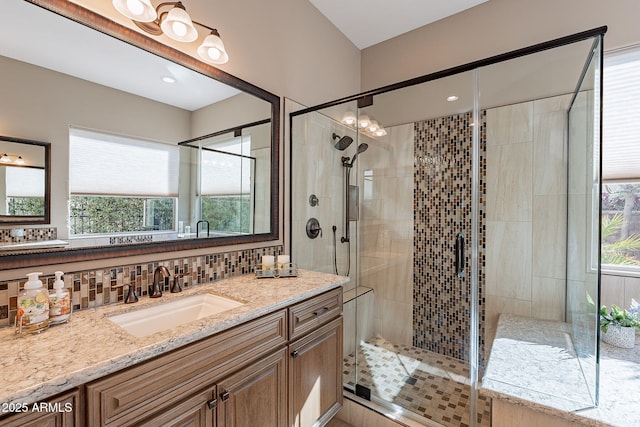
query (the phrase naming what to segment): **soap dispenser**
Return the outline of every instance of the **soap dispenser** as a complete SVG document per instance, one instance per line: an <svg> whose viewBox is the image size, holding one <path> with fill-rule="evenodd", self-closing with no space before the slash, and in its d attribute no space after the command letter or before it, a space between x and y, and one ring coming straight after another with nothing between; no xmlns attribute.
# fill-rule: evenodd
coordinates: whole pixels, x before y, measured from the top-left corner
<svg viewBox="0 0 640 427"><path fill-rule="evenodd" d="M49 299L48 294L43 288L42 282L38 278L41 272L36 272L27 274L28 280L25 284L23 289L18 296L18 305L15 324L16 329L16 333L21 335L39 332L49 326Z"/></svg>
<svg viewBox="0 0 640 427"><path fill-rule="evenodd" d="M58 324L68 322L71 316L71 295L68 289L64 289L64 283L62 279L63 273L62 271L55 271L55 281L53 285L53 289L49 294L49 318L50 324Z"/></svg>

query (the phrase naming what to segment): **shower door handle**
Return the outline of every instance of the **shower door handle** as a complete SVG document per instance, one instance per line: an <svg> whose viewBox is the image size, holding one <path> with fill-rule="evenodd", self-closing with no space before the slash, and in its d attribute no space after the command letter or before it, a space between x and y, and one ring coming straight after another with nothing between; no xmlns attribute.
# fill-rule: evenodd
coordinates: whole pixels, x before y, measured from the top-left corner
<svg viewBox="0 0 640 427"><path fill-rule="evenodd" d="M455 267L457 276L461 278L463 277L464 269L464 247L465 241L464 237L462 233L458 233L456 236L455 249Z"/></svg>

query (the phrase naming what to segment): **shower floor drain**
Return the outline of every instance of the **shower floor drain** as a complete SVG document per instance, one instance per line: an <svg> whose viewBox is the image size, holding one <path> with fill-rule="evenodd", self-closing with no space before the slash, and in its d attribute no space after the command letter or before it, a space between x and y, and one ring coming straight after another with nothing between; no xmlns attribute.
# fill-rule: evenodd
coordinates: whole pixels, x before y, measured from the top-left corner
<svg viewBox="0 0 640 427"><path fill-rule="evenodd" d="M410 385L415 385L417 381L417 379L413 377L407 376L406 375L403 379L403 382Z"/></svg>

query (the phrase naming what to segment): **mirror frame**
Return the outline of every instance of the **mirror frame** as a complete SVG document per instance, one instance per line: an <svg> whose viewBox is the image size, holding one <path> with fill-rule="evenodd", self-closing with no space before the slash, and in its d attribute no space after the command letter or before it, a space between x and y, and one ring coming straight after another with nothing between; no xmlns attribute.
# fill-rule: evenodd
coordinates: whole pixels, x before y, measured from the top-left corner
<svg viewBox="0 0 640 427"><path fill-rule="evenodd" d="M105 17L67 0L23 0L28 2L139 48L257 97L271 104L271 174L270 178L271 192L271 214L270 223L271 229L269 233L201 239L175 240L129 245L120 245L79 248L37 250L0 254L0 261L5 269L10 269L64 263L190 250L279 240L279 173L280 97L228 73L205 63L180 51L115 22ZM51 222L48 216L46 223Z"/></svg>
<svg viewBox="0 0 640 427"><path fill-rule="evenodd" d="M51 206L50 202L51 192L51 144L47 142L38 141L19 138L6 136L0 136L0 141L5 141L9 142L40 146L44 148L44 158L45 180L44 191L45 189L44 202L44 215L35 217L33 216L11 216L11 218L16 218L16 220L5 220L0 218L0 226L4 227L16 225L27 225L50 224L50 210Z"/></svg>

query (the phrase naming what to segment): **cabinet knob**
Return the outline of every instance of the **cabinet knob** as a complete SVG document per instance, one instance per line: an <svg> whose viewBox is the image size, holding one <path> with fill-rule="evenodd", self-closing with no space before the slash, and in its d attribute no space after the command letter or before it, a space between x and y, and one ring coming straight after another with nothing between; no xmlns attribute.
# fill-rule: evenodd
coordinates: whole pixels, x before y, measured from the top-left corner
<svg viewBox="0 0 640 427"><path fill-rule="evenodd" d="M297 350L295 350L291 352L291 356L294 358L298 357L299 354Z"/></svg>
<svg viewBox="0 0 640 427"><path fill-rule="evenodd" d="M228 391L224 391L220 396L223 402L229 399L230 395Z"/></svg>
<svg viewBox="0 0 640 427"><path fill-rule="evenodd" d="M207 400L207 405L210 410L213 410L217 405L217 398L216 400L215 398L208 401Z"/></svg>
<svg viewBox="0 0 640 427"><path fill-rule="evenodd" d="M328 311L329 311L329 307L324 306L322 309L312 313L316 316L317 316L321 315Z"/></svg>

